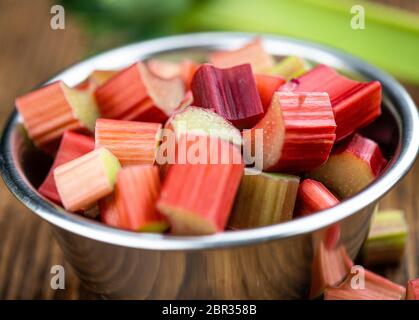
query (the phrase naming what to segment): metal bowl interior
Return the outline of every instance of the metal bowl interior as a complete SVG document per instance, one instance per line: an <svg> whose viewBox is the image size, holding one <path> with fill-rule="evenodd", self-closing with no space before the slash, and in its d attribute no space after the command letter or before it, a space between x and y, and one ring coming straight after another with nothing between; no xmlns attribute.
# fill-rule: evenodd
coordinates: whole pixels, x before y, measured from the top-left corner
<svg viewBox="0 0 419 320"><path fill-rule="evenodd" d="M339 51L319 45L277 36L262 36L266 50L275 56L298 55L315 64L322 63L329 65L354 78L380 81L383 89L383 114L373 124L362 130L364 134L380 143L386 156L390 161L386 171L375 181L359 193L335 207L310 216L271 226L240 231L229 231L209 236L187 237L153 234L142 234L116 229L76 214L69 213L41 197L36 191L36 187L46 173L50 160L29 146L22 129L21 120L16 111L12 114L4 130L0 147L0 167L5 182L13 194L26 206L46 221L66 230L88 238L125 247L159 250L190 250L208 248L218 248L253 244L305 234L332 224L346 218L380 198L394 186L407 172L414 162L418 152L419 140L418 114L415 104L400 84L391 77L362 61ZM238 47L256 35L252 34L231 33L200 33L169 37L137 43L109 51L88 59L69 68L49 81L61 79L70 85L75 85L95 69L118 69L134 62L152 57L164 57L170 59L178 59L182 57L201 59L211 50L227 49Z"/></svg>

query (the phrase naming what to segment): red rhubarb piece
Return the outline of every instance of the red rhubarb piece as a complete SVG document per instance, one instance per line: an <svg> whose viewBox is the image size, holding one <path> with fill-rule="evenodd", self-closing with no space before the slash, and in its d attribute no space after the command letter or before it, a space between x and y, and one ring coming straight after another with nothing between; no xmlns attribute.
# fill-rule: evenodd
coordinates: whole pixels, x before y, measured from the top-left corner
<svg viewBox="0 0 419 320"><path fill-rule="evenodd" d="M63 205L66 210L74 212L85 209L88 209L95 205L97 201L113 192L117 173L120 168L120 164L117 158L111 152L104 148L99 148L84 155L59 166L54 171L54 178L59 195Z"/></svg>
<svg viewBox="0 0 419 320"><path fill-rule="evenodd" d="M342 283L349 273L353 264L352 260L350 259L344 246L342 245L336 248L328 248L323 241L320 241L314 254L312 268L312 275L310 293L310 298L314 298L322 294L327 287L333 287Z"/></svg>
<svg viewBox="0 0 419 320"><path fill-rule="evenodd" d="M59 146L56 156L47 176L43 182L38 189L39 193L56 203L60 205L61 201L55 184L53 173L56 167L75 159L93 150L94 148L94 139L90 137L70 131L66 131L63 135L62 139Z"/></svg>
<svg viewBox="0 0 419 320"><path fill-rule="evenodd" d="M338 141L350 135L360 128L364 127L369 124L381 114L381 85L378 81L366 82L361 82L349 79L339 74L333 69L324 65L320 65L300 77L291 81L283 86L282 90L298 92L327 92L330 98L337 126L336 131L336 140Z"/></svg>
<svg viewBox="0 0 419 320"><path fill-rule="evenodd" d="M93 131L96 118L99 116L96 104L90 92L70 88L61 81L57 81L16 99L16 106L23 119L24 124L29 136L37 146L43 148L60 139L65 131L70 130L82 130Z"/></svg>
<svg viewBox="0 0 419 320"><path fill-rule="evenodd" d="M196 72L193 78L191 87L193 92L194 104L200 107L212 109L221 116L233 123L238 129L248 128L252 127L263 115L264 110L257 89L254 77L251 68L249 64L245 64L226 69L220 69L208 64L203 64Z"/></svg>
<svg viewBox="0 0 419 320"><path fill-rule="evenodd" d="M419 300L419 278L417 279L409 280L407 286L407 290L406 299L409 300Z"/></svg>
<svg viewBox="0 0 419 320"><path fill-rule="evenodd" d="M150 232L164 232L169 226L167 220L156 209L156 202L159 197L161 188L158 168L156 166L142 165L137 165L124 168L118 173L115 194L116 208L111 204L105 204L104 213L105 222L109 223L121 228L135 231ZM117 209L118 218L113 217Z"/></svg>
<svg viewBox="0 0 419 320"><path fill-rule="evenodd" d="M154 164L157 150L160 139L162 125L159 123L155 123L131 121L106 119L100 119L96 120L95 139L96 148L101 147L105 147L115 155L119 160L122 166L131 165Z"/></svg>
<svg viewBox="0 0 419 320"><path fill-rule="evenodd" d="M243 143L251 148L257 163L263 163L263 171L271 171L300 172L311 170L323 164L328 158L334 142L336 125L327 93L307 93L275 92L271 104L262 120L251 129L243 131ZM263 150L257 140L258 132L263 132ZM251 157L246 153L247 158Z"/></svg>
<svg viewBox="0 0 419 320"><path fill-rule="evenodd" d="M147 63L148 68L156 75L164 79L171 79L176 77L180 77L183 80L186 90L190 90L190 87L193 76L199 66L198 64L190 60L185 59L180 62L174 62L156 59L150 59Z"/></svg>
<svg viewBox="0 0 419 320"><path fill-rule="evenodd" d="M103 117L122 120L133 120L155 122L164 122L172 113L175 108L178 107L184 96L184 87L181 78L174 78L169 80L160 78L149 71L145 64L139 62L126 69L121 71L104 84L96 89L95 94L97 101Z"/></svg>
<svg viewBox="0 0 419 320"><path fill-rule="evenodd" d="M225 229L244 168L241 158L240 149L221 139L202 136L200 141L206 141L206 150L205 163L198 163L192 164L189 158L184 163L176 163L170 166L164 182L161 195L157 205L158 209L169 219L172 233L182 235L198 235L211 234L222 231ZM191 152L192 143L185 149ZM217 161L212 160L215 153ZM239 158L239 161L232 161Z"/></svg>
<svg viewBox="0 0 419 320"><path fill-rule="evenodd" d="M274 66L275 62L272 56L265 51L262 44L262 40L260 38L256 38L237 50L221 51L214 52L209 55L209 62L217 67L222 68L228 68L242 64L248 63L251 65L254 72L265 72Z"/></svg>
<svg viewBox="0 0 419 320"><path fill-rule="evenodd" d="M340 197L345 198L353 195L365 187L375 179L382 171L386 165L386 161L383 156L378 145L373 141L358 134L352 135L352 137L336 147L325 164L309 173L308 176L323 183L327 187L337 193Z"/></svg>
<svg viewBox="0 0 419 320"><path fill-rule="evenodd" d="M255 78L257 89L259 93L264 110L265 110L269 107L273 95L279 88L279 87L285 83L285 79L281 77L277 76L273 76L261 74L255 74Z"/></svg>
<svg viewBox="0 0 419 320"><path fill-rule="evenodd" d="M400 300L405 297L406 289L403 287L393 282L370 271L364 269L355 273L350 273L349 277L337 288L328 288L325 290L324 297L325 300ZM359 272L364 273L363 285L361 285L361 281L356 281L361 279ZM359 279L355 279L356 276Z"/></svg>

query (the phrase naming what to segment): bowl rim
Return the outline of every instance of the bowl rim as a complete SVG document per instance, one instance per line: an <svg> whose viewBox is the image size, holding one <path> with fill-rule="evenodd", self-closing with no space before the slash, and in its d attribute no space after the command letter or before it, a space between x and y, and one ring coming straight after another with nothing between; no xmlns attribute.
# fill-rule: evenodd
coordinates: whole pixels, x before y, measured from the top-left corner
<svg viewBox="0 0 419 320"><path fill-rule="evenodd" d="M38 195L23 176L13 160L13 147L11 141L14 130L19 121L19 116L16 110L10 116L5 126L0 143L0 170L5 183L12 193L27 207L39 216L55 226L84 237L107 243L125 247L154 250L189 250L219 248L249 245L301 235L326 227L352 215L375 202L390 190L408 171L415 161L419 146L419 127L418 112L414 102L404 88L394 78L363 61L339 50L303 40L274 35L231 32L208 32L177 35L138 42L107 51L71 66L46 83L63 78L69 85L74 85L76 80L81 80L91 70L106 66L112 61L113 68L127 65L126 61L144 59L155 54L175 50L198 48L230 48L235 47L256 36L261 36L265 46L269 52L283 55L300 50L308 55L335 67L340 66L381 82L383 90L383 96L398 122L400 134L399 143L395 156L386 172L362 191L332 208L324 210L313 215L274 225L245 230L230 232L229 231L207 236L180 236L139 233L113 228L79 215L69 213ZM397 106L397 112L393 106Z"/></svg>

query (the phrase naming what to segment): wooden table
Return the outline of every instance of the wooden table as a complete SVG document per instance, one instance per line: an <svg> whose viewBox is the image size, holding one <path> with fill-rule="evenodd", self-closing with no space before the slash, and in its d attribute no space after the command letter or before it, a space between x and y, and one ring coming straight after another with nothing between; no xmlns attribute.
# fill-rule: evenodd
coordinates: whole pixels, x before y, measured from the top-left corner
<svg viewBox="0 0 419 320"><path fill-rule="evenodd" d="M0 128L12 110L15 97L28 91L34 86L70 64L82 59L86 49L88 40L80 31L79 26L66 14L66 30L51 30L49 23L51 16L49 12L51 4L47 1L25 1L1 0L0 7ZM1 180L0 185L0 299L63 299L96 298L82 287L70 267L64 260L61 252L55 241L47 224L28 210L13 197ZM419 199L416 186L419 179L419 167L417 162L412 170L395 189L388 194L381 202L381 208L401 208L405 210L410 229L406 253L400 266L387 268L382 272L392 280L404 284L407 279L419 276ZM66 290L51 290L50 285L51 276L50 269L55 264L64 265L66 272ZM419 12L419 6L412 1L387 1L397 3ZM419 104L419 87L407 86L417 104Z"/></svg>

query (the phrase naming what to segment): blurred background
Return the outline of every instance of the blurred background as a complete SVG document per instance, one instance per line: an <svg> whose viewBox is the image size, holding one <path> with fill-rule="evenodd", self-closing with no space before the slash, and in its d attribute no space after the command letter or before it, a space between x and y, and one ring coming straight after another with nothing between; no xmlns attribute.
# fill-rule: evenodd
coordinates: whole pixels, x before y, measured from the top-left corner
<svg viewBox="0 0 419 320"><path fill-rule="evenodd" d="M419 0L376 0L372 1L332 0L113 0L64 0L58 1L0 0L0 128L14 108L13 103L15 97L24 93L65 67L101 51L135 41L178 33L216 30L231 31L250 31L291 36L322 43L347 51L390 73L403 83L419 105ZM70 266L65 263L48 227L13 198L0 181L0 299L63 299L94 298L79 283ZM401 208L405 211L410 230L405 257L400 265L386 267L378 272L403 285L407 279L419 276L419 199L416 186L419 178L419 169L417 164L398 186L381 201L381 208ZM64 265L66 272L66 290L54 290L50 288L50 267L55 264ZM62 5L65 10L65 29L53 30L50 25L52 5ZM364 28L353 28L350 22L361 17L363 9L365 20ZM354 24L360 26L358 19Z"/></svg>

